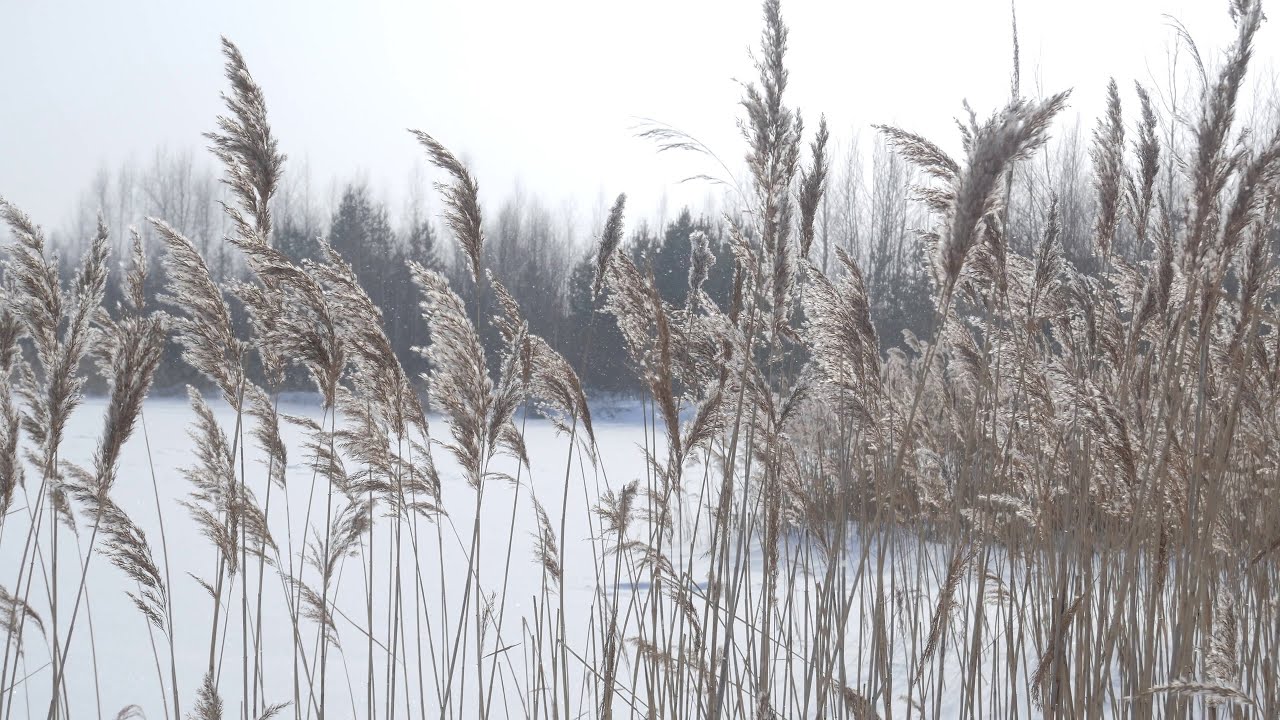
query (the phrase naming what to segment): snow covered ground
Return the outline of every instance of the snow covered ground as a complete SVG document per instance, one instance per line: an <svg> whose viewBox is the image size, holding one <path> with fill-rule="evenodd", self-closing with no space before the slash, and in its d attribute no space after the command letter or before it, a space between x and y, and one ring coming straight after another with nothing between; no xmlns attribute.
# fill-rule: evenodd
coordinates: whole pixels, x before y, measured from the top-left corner
<svg viewBox="0 0 1280 720"><path fill-rule="evenodd" d="M485 648L502 648L493 701L517 714L529 695L530 663L525 637L535 617L543 574L533 555L536 520L530 493L544 505L559 535L560 507L566 507L563 536L568 644L577 652L588 653L591 605L600 599L593 570L602 547L593 508L602 492L644 476L645 425L639 405L615 401L596 415L595 431L603 460L597 474L574 452L565 496L569 441L544 420L528 418L525 433L533 474L521 474L521 487L497 480L488 484L482 506L479 575L484 592L506 597L499 637L487 636ZM180 505L191 488L181 469L196 462L188 433L195 416L184 399L154 399L146 405L145 424L126 447L115 491L116 502L147 532L157 561L164 565L152 478L158 487L169 551L178 682L184 716L190 710L209 659L212 601L195 577L213 578L216 554ZM447 452L436 450L446 518L404 529L399 560L404 634L396 653L397 715L419 714L418 657L427 668L424 707L430 717L438 707L434 668L449 661L441 654L457 624L476 497ZM169 677L167 643L149 628L126 594L131 582L102 555L94 554L88 572L89 604L78 623L67 669L67 693L73 717L114 716L123 707L137 703L148 718L162 718ZM373 614L375 685L379 699L386 697L390 585L391 522L381 517L372 538L373 576L369 576L368 544L342 562L337 596L339 648L331 651L327 706L365 717L369 613ZM863 550L854 537L848 550L850 578L879 575L886 589L895 715L906 709L905 692L912 670L905 658L918 655L948 562L948 548L910 538L873 544L862 567ZM310 498L311 528L323 528L324 496L304 457L302 431L288 423L283 428L290 453L287 498L274 490L268 516L281 563L297 567ZM293 702L293 629L281 575L268 567L261 581L265 703ZM242 691L241 574L227 594L233 609L215 647L227 717L239 716ZM29 628L12 717L42 716L48 707L51 678L49 644ZM76 412L68 430L63 461L88 463L101 430L105 401L91 398ZM13 587L30 511L20 493L0 541L0 586ZM873 623L873 602L857 593L843 639L851 666L870 667L865 653ZM1001 610L998 594L988 593L992 669L1004 666L1002 630L1009 609ZM451 688L462 704L452 714L470 718L475 712L474 650L467 650L464 686ZM966 642L964 631L952 629L944 640L940 667L949 687L961 682L961 668L948 655ZM261 452L250 446L245 467L260 504L267 498ZM58 590L60 635L75 597L75 575L63 569ZM31 600L37 611L49 608L49 589L39 575L50 560L45 537ZM320 418L320 406L303 398L290 398L281 404L280 413ZM676 541L673 560L692 564L694 581L705 580L705 560ZM576 706L591 708L591 700L579 695L585 670L580 664L568 668ZM300 637L308 658L315 655L316 624L304 619ZM249 617L257 613L257 563L249 564ZM972 608L976 590L969 573L957 601ZM70 530L61 530L61 563L72 563ZM418 589L410 567L415 541L424 574ZM801 575L794 589L797 600L819 578ZM220 404L214 406L227 431L234 427L234 414ZM758 595L760 554L753 551L752 594ZM697 489L690 484L684 505L697 506ZM993 555L990 566L998 575L1011 572ZM433 417L433 435L447 434L443 421ZM790 537L781 555L803 551ZM956 712L949 699L939 708L944 718ZM82 555L88 541L82 524L78 544ZM373 583L373 608L367 606L366 584ZM882 550L887 557L881 569L875 561ZM499 469L516 475L514 462ZM621 592L644 591L642 583Z"/></svg>
<svg viewBox="0 0 1280 720"><path fill-rule="evenodd" d="M189 710L209 657L212 598L191 575L212 578L217 556L179 503L191 489L181 470L195 462L188 432L195 415L184 399L155 399L147 402L142 426L125 449L114 495L118 504L146 531L157 560L163 566L152 474L158 487L169 549L179 685L184 714ZM139 703L149 718L163 717L156 656L167 683L168 654L161 636L148 637L148 626L125 593L132 585L104 556L94 554L88 572L89 603L77 625L67 670L67 689L74 717L92 716L99 711L112 718L123 706ZM532 558L534 518L529 492L536 493L558 527L570 443L545 420L529 418L525 432L534 476L517 499L509 482L490 482L483 502L479 574L485 590L501 594L505 574L508 595L503 640L519 640L521 621L539 590L541 571ZM427 570L425 600L438 603L442 585L458 594L467 570L464 550L470 538L475 496L447 452L436 450L445 508L453 516L438 525L445 552L437 552L437 527L425 521L418 523L419 553ZM331 655L329 705L341 708L352 702L353 715L363 716L367 639L357 627L366 625L367 556L355 555L343 561L337 605L347 616L336 619L342 649ZM576 452L571 471L565 524L566 610L569 617L583 617L595 589L588 507L595 503L597 477L581 473ZM264 573L263 638L268 703L293 701L292 628L283 583L270 568ZM303 435L295 425L283 427L289 453L287 505L277 489L271 498L270 523L283 563L297 563L313 476L301 451ZM621 406L596 420L596 435L609 463L598 479L616 486L643 474L643 430L638 413ZM30 630L18 678L26 678L15 697L14 718L44 714L51 680L49 646ZM89 398L74 415L67 432L63 461L88 463L101 430L105 400ZM228 710L237 714L241 683L240 580L231 591L234 618L218 647ZM27 530L25 499L20 492L0 543L0 585L12 588ZM375 601L374 622L378 644L386 640L389 522L379 518L373 540ZM248 473L260 503L266 498L260 452L250 446ZM76 596L72 574L60 571L60 627ZM280 406L281 413L321 418L318 404L294 397ZM430 662L431 644L440 645L440 628L421 623L423 662ZM38 569L30 603L38 610L48 607L48 592ZM315 488L312 526L323 527L323 489ZM227 431L234 427L234 414L223 404L214 406ZM303 621L303 641L311 656L316 625ZM74 562L67 550L73 537L65 528L61 535L62 563ZM256 565L250 572L251 614L256 608ZM404 612L412 616L415 593L406 589ZM406 561L412 554L407 528L400 556ZM417 660L416 639L398 654ZM504 572L509 537L513 539L510 574ZM385 662L374 663L379 684L385 682ZM585 623L568 627L571 636L586 631ZM433 433L447 433L440 420L433 419ZM90 635L98 657L96 685ZM458 597L449 597L450 614L456 614ZM416 671L407 672L416 697ZM34 495L39 483L29 483L25 491ZM81 526L81 555L88 535ZM414 633L415 621L410 619L405 632ZM402 580L411 585L413 576L405 571Z"/></svg>

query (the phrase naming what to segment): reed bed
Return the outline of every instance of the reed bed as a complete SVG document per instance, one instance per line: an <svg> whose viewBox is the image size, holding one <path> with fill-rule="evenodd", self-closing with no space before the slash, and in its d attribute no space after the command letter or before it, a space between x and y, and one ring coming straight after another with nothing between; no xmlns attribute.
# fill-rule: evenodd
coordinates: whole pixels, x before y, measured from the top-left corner
<svg viewBox="0 0 1280 720"><path fill-rule="evenodd" d="M0 716L228 717L1069 718L1280 718L1280 342L1275 257L1280 179L1280 128L1243 128L1235 111L1263 11L1255 0L1230 3L1237 36L1186 118L1162 118L1140 86L1137 113L1126 114L1115 82L1093 138L1095 267L1083 270L1063 256L1057 202L1021 206L1020 168L1042 151L1069 94L1024 98L960 123L962 156L903 128L879 128L884 138L927 179L918 194L930 211L924 239L936 313L931 335L881 343L859 265L842 251L830 276L808 261L828 170L826 120L811 134L787 100L787 32L777 0L766 0L755 81L744 85L742 215L727 217L734 258L732 303L721 308L702 289L715 255L695 240L684 303L663 299L650 270L623 252L625 196L615 202L596 248L593 322L616 321L645 392L639 450L596 419L575 368L529 329L518 304L484 265L485 225L479 180L432 134L410 135L439 171L443 218L469 265L473 299L492 292L502 313L485 318L432 269L411 268L431 335L421 338L430 373L409 377L383 331L383 319L347 263L319 238L318 260L296 263L272 246L272 198L286 165L269 122L265 97L235 45L226 40L226 111L207 138L233 196L225 209L252 279L220 287L184 230L149 218L165 249L163 308L145 307L142 240L135 236L123 305L104 308L108 242L103 226L74 277L61 277L39 226L4 200L0 213L15 238L4 265L0 336L0 541L5 549L0 604L6 639L0 671ZM144 400L168 339L208 382L190 390L181 478L156 472ZM96 620L147 632L152 663L134 667L133 705L103 708L97 676L121 649L96 639L92 606L107 607L101 564L127 585L131 615ZM91 364L110 387L91 454L66 436ZM319 405L302 409L280 399L284 373L301 369L314 381ZM1033 238L1010 236L1012 211L1037 213ZM501 357L487 357L478 333L491 324L504 338ZM1172 122L1186 122L1187 144L1158 139ZM654 133L667 146L696 146L671 130ZM125 482L151 504L118 502ZM247 312L252 332L237 336L232 313ZM121 472L125 452L146 456Z"/></svg>

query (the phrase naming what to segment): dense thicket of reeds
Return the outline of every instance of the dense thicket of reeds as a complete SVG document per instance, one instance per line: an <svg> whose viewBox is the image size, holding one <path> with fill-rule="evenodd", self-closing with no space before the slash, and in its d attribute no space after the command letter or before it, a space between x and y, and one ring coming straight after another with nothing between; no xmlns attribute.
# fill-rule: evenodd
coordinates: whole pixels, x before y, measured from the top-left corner
<svg viewBox="0 0 1280 720"><path fill-rule="evenodd" d="M352 267L322 241L314 260L298 264L271 245L271 199L285 167L258 87L234 45L226 41L227 112L207 136L235 200L225 208L254 281L220 288L183 230L151 219L166 247L167 309L144 308L142 249L137 241L124 305L104 309L105 228L75 278L60 278L38 227L7 202L0 210L18 242L8 252L0 317L0 540L18 572L0 590L6 641L0 675L0 716L90 712L66 692L67 667L87 673L113 651L85 639L88 568L98 554L124 572L156 647L154 716L583 717L1280 717L1280 323L1275 255L1280 128L1242 128L1235 110L1262 12L1255 0L1232 0L1236 38L1188 118L1161 118L1141 86L1133 140L1115 83L1093 139L1095 267L1086 272L1063 257L1056 201L1044 203L1036 237L1014 242L1007 231L1020 165L1042 149L1068 94L1024 99L961 123L962 157L902 128L880 132L929 179L919 194L932 212L926 235L936 317L934 333L882 355L860 268L844 254L830 276L807 261L827 177L826 122L811 135L787 100L787 33L777 0L766 0L757 71L742 100L749 186L741 189L747 224L729 219L734 256L732 305L722 310L702 289L715 255L694 241L684 303L664 300L650 270L619 251L625 198L619 195L598 245L592 294L617 323L646 394L643 468L612 477L576 369L529 329L518 305L483 264L484 226L478 179L433 135L412 134L441 173L444 220L467 257L474 296L490 293L503 313L482 318L432 269L412 267L430 337L421 339L431 372L420 382L406 373ZM192 389L190 491L182 509L155 503L157 539L113 500L121 449L132 437L167 336L221 396L212 403ZM90 356L111 390L92 465L70 465L60 457ZM214 567L188 567L164 540L164 522L183 510L216 550ZM531 467L526 427L535 408L567 437L563 467ZM323 402L320 420L280 413L279 383L291 367L306 370ZM265 664L263 596L285 599L292 668ZM211 616L176 628L173 585L191 576L209 593ZM566 517L589 509L589 567L566 567ZM205 642L209 660L200 686L181 686L176 647ZM593 585L585 616L566 612L566 575ZM344 572L364 579L364 607L337 602ZM538 588L508 587L512 564L537 563ZM491 323L503 336L502 358L486 358L477 329ZM444 472L460 472L468 499L445 505ZM236 336L228 297L248 308L253 333ZM1185 145L1159 140L1173 122L1187 122ZM289 454L303 456L308 478L287 474ZM446 554L463 558L466 572L446 576ZM48 647L47 668L29 662L35 646ZM224 664L227 635L244 651ZM264 368L262 386L245 371L250 361ZM532 538L516 519L532 507Z"/></svg>

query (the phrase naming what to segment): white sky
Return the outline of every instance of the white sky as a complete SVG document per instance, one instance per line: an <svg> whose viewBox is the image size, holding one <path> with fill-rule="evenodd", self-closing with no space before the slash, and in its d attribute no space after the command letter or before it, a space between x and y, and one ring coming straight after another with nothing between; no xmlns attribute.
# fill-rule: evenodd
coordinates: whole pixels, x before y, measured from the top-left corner
<svg viewBox="0 0 1280 720"><path fill-rule="evenodd" d="M443 2L224 2L0 0L0 67L5 77L0 108L0 192L48 227L64 227L97 169L132 159L145 164L156 147L204 147L200 133L212 128L223 82L218 37L224 33L239 45L266 94L274 130L295 169L305 161L318 187L361 175L398 211L412 170L422 156L404 128L426 129L467 160L478 176L486 203L496 203L518 184L559 212L571 212L588 227L617 192L629 192L633 217L654 217L665 192L671 212L686 202L700 209L711 188L676 182L694 173L715 170L700 159L656 153L653 145L632 135L638 117L658 118L700 137L737 169L744 147L735 129L740 91L734 80L752 77L747 51L757 44L761 23L758 3L739 0L535 0ZM955 147L954 119L966 97L981 115L1006 102L1011 59L1009 0L921 0L916 2L784 0L783 13L791 31L791 104L802 109L811 129L824 111L840 141L872 122L900 124ZM1018 0L1024 95L1074 87L1072 107L1091 123L1111 73L1120 81L1128 112L1135 106L1131 81L1164 79L1173 36L1165 12L1187 23L1211 66L1232 33L1225 0ZM1272 22L1258 36L1256 74L1268 73L1279 39Z"/></svg>

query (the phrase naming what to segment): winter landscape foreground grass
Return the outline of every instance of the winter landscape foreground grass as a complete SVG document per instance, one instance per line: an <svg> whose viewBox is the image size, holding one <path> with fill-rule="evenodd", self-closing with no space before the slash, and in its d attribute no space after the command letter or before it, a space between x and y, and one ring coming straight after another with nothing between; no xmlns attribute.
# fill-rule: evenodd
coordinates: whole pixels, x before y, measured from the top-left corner
<svg viewBox="0 0 1280 720"><path fill-rule="evenodd" d="M637 422L595 417L574 367L529 330L518 305L485 266L485 224L477 180L435 136L412 133L440 174L443 220L464 254L473 297L491 293L503 312L486 318L434 270L412 267L427 325L427 377L408 377L353 269L320 238L316 260L298 264L272 246L271 200L285 166L269 124L265 97L235 45L226 41L227 111L207 137L232 195L230 242L250 270L247 279L219 287L184 229L148 218L166 248L163 271L153 278L137 235L118 307L104 307L108 240L103 226L75 277L60 277L40 227L7 201L0 212L11 233L0 316L0 612L7 635L0 672L0 717L663 717L1268 718L1280 716L1280 462L1280 327L1275 273L1280 127L1242 127L1236 109L1263 11L1251 0L1230 3L1236 37L1217 67L1201 67L1202 92L1175 117L1161 117L1142 85L1128 114L1114 82L1093 139L1092 255L1085 264L1064 257L1058 201L1024 171L1043 151L1068 93L1024 98L1015 72L1009 105L960 122L962 156L899 127L879 132L924 174L930 225L921 229L936 314L930 333L881 348L858 263L841 252L830 276L807 261L827 178L826 122L811 134L785 101L787 33L777 1L767 0L755 79L741 100L748 181L736 186L742 218L727 217L734 260L732 300L723 308L702 291L713 258L704 235L693 243L684 302L664 300L649 269L622 252L625 197L619 196L597 242L593 323L616 322L645 391ZM185 404L145 399L168 341L207 381ZM287 372L306 372L317 390L312 405L281 400ZM504 339L502 353L487 357L476 328L493 325ZM81 397L90 366L108 382L106 399ZM697 146L673 130L650 131L667 148ZM145 286L164 285L164 308L147 307ZM247 313L252 332L237 335L234 314Z"/></svg>

